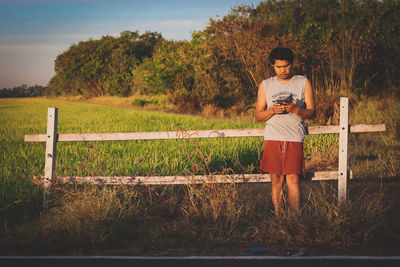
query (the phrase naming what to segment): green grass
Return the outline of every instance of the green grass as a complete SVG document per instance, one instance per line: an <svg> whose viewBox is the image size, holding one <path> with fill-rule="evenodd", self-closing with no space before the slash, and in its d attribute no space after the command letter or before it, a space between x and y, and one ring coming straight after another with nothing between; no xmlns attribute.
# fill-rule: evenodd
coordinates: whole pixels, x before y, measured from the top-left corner
<svg viewBox="0 0 400 267"><path fill-rule="evenodd" d="M349 139L349 164L350 168L354 169L356 173L356 177L394 177L400 175L400 101L392 98L384 99L365 98L360 100L354 107L349 115L350 123L357 124L365 124L384 123L386 126L386 132L380 133L374 133L352 134Z"/></svg>
<svg viewBox="0 0 400 267"><path fill-rule="evenodd" d="M198 117L152 112L72 102L43 99L7 99L0 100L1 118L0 146L3 157L0 170L1 182L1 206L5 205L13 199L18 198L34 188L31 181L33 175L44 175L44 143L24 143L24 134L42 134L46 132L47 107L58 107L58 133L91 133L153 131L215 129L246 128L258 127L261 125L241 122L211 120ZM186 140L160 140L142 141L57 143L56 175L172 175L190 171L202 172L202 160L195 151L198 144L207 155L209 162L212 171L222 171L226 168L235 168L234 163L237 157L242 158L246 162L245 170L256 171L256 166L252 161L256 160L261 148L261 138L253 138L241 139L226 139L198 140L193 142ZM191 157L200 165L195 168L191 161Z"/></svg>
<svg viewBox="0 0 400 267"><path fill-rule="evenodd" d="M4 155L4 159L1 164L1 170L2 183L13 183L12 189L3 187L2 195L9 194L13 195L30 187L30 181L33 175L43 175L45 143L23 143L24 134L42 134L46 132L47 107L57 107L59 112L58 125L58 133L94 133L164 131L177 131L208 129L232 129L262 127L262 124L256 123L206 119L199 117L143 111L72 102L42 99L13 99L0 101L0 106L2 113L0 124L4 125L1 130L1 150ZM186 172L200 173L205 169L204 161L196 151L198 145L206 157L211 172L223 172L229 169L235 172L256 173L262 150L262 137L258 138L234 138L199 140L161 140L139 141L91 142L57 143L56 174L61 176L80 175L174 175ZM310 156L313 149L328 151L337 144L337 137L328 135L307 137L305 148L305 153ZM193 159L199 166L191 163Z"/></svg>
<svg viewBox="0 0 400 267"><path fill-rule="evenodd" d="M218 129L262 128L263 124L253 122L248 117L244 120L215 120L198 117L47 99L0 99L0 150L2 154L0 165L0 253L39 254L45 247L48 254L73 254L118 251L131 255L180 254L244 253L252 246L267 246L279 254L285 246L296 249L308 247L308 254L345 249L357 247L370 248L375 254L379 247L393 248L389 253L397 253L400 244L396 243L400 232L397 222L400 217L399 184L397 180L375 178L399 176L400 156L399 130L400 102L367 99L354 106L350 114L350 123L385 123L388 129L387 133L355 134L350 136L349 163L357 180L349 182L349 202L340 213L336 199L336 181L323 183L302 182L302 215L299 219L289 214L280 218L274 217L269 196L269 184L240 185L145 187L54 187L49 212L42 215L42 190L32 182L33 175L44 175L45 143L23 143L24 134L42 134L46 132L47 107L59 108L58 133L86 133ZM56 175L169 175L214 172L256 173L262 150L262 138L234 138L216 139L57 143ZM306 136L304 148L309 170L337 169L338 135Z"/></svg>
<svg viewBox="0 0 400 267"><path fill-rule="evenodd" d="M144 111L100 105L45 99L0 99L0 117L0 149L3 159L0 164L1 189L0 194L2 201L0 207L19 198L34 188L31 181L33 175L44 175L44 143L23 143L24 134L42 134L46 132L47 107L57 107L59 111L58 126L58 133L99 133L149 131L177 131L208 129L230 129L263 127L263 123L256 123L249 120L242 121L205 119L200 117ZM262 137L258 138L232 138L200 140L167 140L57 143L56 174L62 176L83 175L175 175L185 173L203 173L207 164L212 172L256 173L262 150ZM399 173L399 130L400 106L399 102L387 103L367 99L359 102L350 114L350 123L387 123L387 133L355 134L350 136L349 152L350 151L349 163L356 177L363 177L371 174L379 177L394 176ZM306 137L304 148L308 170L320 170L337 168L338 135L315 135ZM206 164L199 154L197 145L206 156Z"/></svg>

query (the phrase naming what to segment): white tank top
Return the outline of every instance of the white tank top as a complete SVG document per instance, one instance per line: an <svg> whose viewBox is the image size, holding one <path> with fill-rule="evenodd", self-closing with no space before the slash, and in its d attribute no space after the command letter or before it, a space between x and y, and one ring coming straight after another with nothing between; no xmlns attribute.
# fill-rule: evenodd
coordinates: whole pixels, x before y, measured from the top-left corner
<svg viewBox="0 0 400 267"><path fill-rule="evenodd" d="M269 119L266 123L264 138L264 140L284 141L299 142L303 142L306 135L306 128L303 119L296 114L286 112L282 114L276 114ZM304 98L304 94L307 78L299 75L294 75L289 82L282 82L278 81L276 76L270 78L263 81L266 95L267 108L269 108L280 99L284 99L290 95L296 100L298 107L303 108L305 107Z"/></svg>

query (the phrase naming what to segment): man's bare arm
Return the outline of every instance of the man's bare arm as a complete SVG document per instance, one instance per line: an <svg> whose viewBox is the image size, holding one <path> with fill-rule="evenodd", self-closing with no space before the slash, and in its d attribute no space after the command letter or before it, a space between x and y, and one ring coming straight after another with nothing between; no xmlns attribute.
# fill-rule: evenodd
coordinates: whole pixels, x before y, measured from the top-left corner
<svg viewBox="0 0 400 267"><path fill-rule="evenodd" d="M267 107L266 98L265 94L264 83L261 83L259 86L257 97L256 110L255 115L256 121L267 121L271 118L276 114L284 112L284 106L278 104L274 104L272 108L266 109Z"/></svg>
<svg viewBox="0 0 400 267"><path fill-rule="evenodd" d="M293 103L285 106L285 110L289 112L295 113L303 119L311 119L315 117L316 113L314 98L314 94L313 91L312 86L309 80L307 80L306 84L304 97L305 103L305 109L299 108L296 103L296 101L293 101Z"/></svg>

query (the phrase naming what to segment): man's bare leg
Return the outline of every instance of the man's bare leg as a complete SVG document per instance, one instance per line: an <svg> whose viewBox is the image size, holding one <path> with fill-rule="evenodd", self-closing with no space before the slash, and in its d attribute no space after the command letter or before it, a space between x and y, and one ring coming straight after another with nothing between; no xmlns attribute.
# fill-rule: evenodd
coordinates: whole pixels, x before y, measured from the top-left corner
<svg viewBox="0 0 400 267"><path fill-rule="evenodd" d="M284 175L280 174L272 173L270 174L271 180L271 185L272 183L271 190L271 195L275 213L276 215L280 215L282 213L283 209L283 194L282 190L284 179Z"/></svg>
<svg viewBox="0 0 400 267"><path fill-rule="evenodd" d="M286 175L286 183L288 187L288 200L289 206L291 211L297 214L299 213L300 207L300 203L301 195L299 185L299 176L296 174L292 174L290 175Z"/></svg>

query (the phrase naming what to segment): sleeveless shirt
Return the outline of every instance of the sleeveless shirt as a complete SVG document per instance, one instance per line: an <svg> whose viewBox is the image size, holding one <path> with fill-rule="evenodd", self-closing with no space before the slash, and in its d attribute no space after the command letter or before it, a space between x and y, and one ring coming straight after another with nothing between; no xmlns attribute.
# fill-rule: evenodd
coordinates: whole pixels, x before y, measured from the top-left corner
<svg viewBox="0 0 400 267"><path fill-rule="evenodd" d="M306 135L306 128L303 119L296 114L287 112L280 114L276 114L269 119L266 123L264 136L264 140L282 141L303 142ZM271 108L277 100L282 100L291 95L296 101L299 108L305 108L304 94L307 78L299 75L294 75L289 82L280 82L276 76L270 78L263 81L266 95L267 108Z"/></svg>

